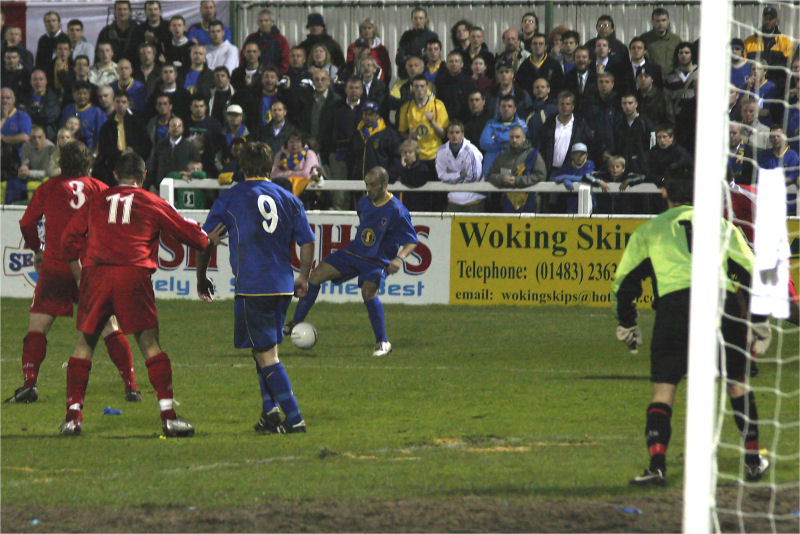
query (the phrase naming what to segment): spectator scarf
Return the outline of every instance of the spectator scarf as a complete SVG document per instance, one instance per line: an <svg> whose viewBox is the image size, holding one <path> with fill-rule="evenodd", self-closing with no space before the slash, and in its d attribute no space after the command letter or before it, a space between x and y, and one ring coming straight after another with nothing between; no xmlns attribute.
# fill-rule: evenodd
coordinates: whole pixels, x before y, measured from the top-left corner
<svg viewBox="0 0 800 534"><path fill-rule="evenodd" d="M374 126L367 127L362 119L357 126L357 128L364 142L366 143L367 139L380 132L384 130L386 127L384 120L380 117Z"/></svg>
<svg viewBox="0 0 800 534"><path fill-rule="evenodd" d="M538 149L533 148L523 164L513 171L516 176L532 173L536 162L537 161ZM528 199L529 193L517 192L508 192L506 194L515 211L519 211L526 203Z"/></svg>
<svg viewBox="0 0 800 534"><path fill-rule="evenodd" d="M282 153L279 159L279 168L283 170L293 170L303 162L307 154L307 147L305 147L299 151L294 153L286 152Z"/></svg>

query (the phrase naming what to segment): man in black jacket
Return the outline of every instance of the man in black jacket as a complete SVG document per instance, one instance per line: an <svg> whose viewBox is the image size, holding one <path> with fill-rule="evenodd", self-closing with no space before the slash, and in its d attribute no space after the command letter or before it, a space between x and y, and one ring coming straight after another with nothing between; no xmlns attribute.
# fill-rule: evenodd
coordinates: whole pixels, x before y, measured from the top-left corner
<svg viewBox="0 0 800 534"><path fill-rule="evenodd" d="M139 24L132 17L131 3L127 0L116 0L114 4L114 21L101 30L97 39L97 43L107 42L111 44L114 53L113 55L114 59L119 60L125 57L133 63L138 62L137 51L138 44L134 38Z"/></svg>
<svg viewBox="0 0 800 534"><path fill-rule="evenodd" d="M183 122L179 117L173 117L169 123L169 133L168 138L161 141L154 147L147 169L148 173L143 187L148 190L157 194L159 186L162 180L168 173L184 171L190 161L200 161L200 156L194 144L183 136L184 131Z"/></svg>
<svg viewBox="0 0 800 534"><path fill-rule="evenodd" d="M131 149L144 159L150 156L151 148L151 143L144 126L130 111L130 104L128 94L119 91L114 98L114 112L101 128L98 143L98 156L93 168L93 176L111 186L116 185L113 172L115 165L124 149Z"/></svg>
<svg viewBox="0 0 800 534"><path fill-rule="evenodd" d="M31 117L32 122L42 127L45 131L46 137L51 140L56 139L57 128L57 124L60 114L60 104L57 94L47 87L47 78L45 72L41 69L35 69L31 74L30 80L32 89L30 98L25 102L20 107L26 111Z"/></svg>
<svg viewBox="0 0 800 534"><path fill-rule="evenodd" d="M444 102L450 119L464 120L468 117L469 111L467 104L467 95L475 89L475 85L471 76L463 71L463 60L461 52L454 50L447 55L446 64L446 69L440 69L435 82L436 92L436 97Z"/></svg>
<svg viewBox="0 0 800 534"><path fill-rule="evenodd" d="M398 76L403 79L410 78L405 68L406 60L411 55L422 56L427 42L432 39L438 39L438 34L427 28L428 20L427 12L422 6L418 6L413 9L411 14L412 28L404 32L401 37L398 46L395 61L398 71Z"/></svg>
<svg viewBox="0 0 800 534"><path fill-rule="evenodd" d="M325 45L330 53L330 57L331 63L340 69L345 66L345 58L340 44L327 34L323 16L317 13L310 13L307 18L307 28L309 32L306 38L300 45L306 52L307 58L310 54L311 50L316 44L320 43Z"/></svg>
<svg viewBox="0 0 800 534"><path fill-rule="evenodd" d="M378 166L389 168L398 155L398 150L401 140L399 133L380 117L377 103L367 100L362 107L362 117L356 128L348 155L349 180L363 180L368 170Z"/></svg>

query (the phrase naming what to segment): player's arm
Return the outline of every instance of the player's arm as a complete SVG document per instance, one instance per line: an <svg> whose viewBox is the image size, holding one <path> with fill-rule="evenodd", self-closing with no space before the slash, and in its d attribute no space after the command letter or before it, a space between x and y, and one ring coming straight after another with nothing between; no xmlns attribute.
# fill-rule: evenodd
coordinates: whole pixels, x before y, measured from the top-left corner
<svg viewBox="0 0 800 534"><path fill-rule="evenodd" d="M306 296L308 289L308 281L314 254L314 241L300 245L300 263L301 261L300 271L294 282L294 294L298 299Z"/></svg>
<svg viewBox="0 0 800 534"><path fill-rule="evenodd" d="M208 234L208 245L203 249L198 250L196 254L197 268L197 292L199 297L206 302L212 302L214 290L212 282L207 278L207 270L210 260L212 252L219 243L226 230L222 223L218 223Z"/></svg>
<svg viewBox="0 0 800 534"><path fill-rule="evenodd" d="M417 241L413 243L409 243L404 245L393 259L392 259L387 268L387 272L390 274L394 274L398 272L403 266L405 260L409 254L411 254L417 245Z"/></svg>
<svg viewBox="0 0 800 534"><path fill-rule="evenodd" d="M626 344L632 353L638 352L638 346L642 344L641 332L637 323L637 313L635 301L642 295L642 283L645 278L653 276L653 268L644 243L642 242L641 233L637 231L633 234L617 269L615 279L612 285L612 307L618 322L615 333L618 340Z"/></svg>
<svg viewBox="0 0 800 534"><path fill-rule="evenodd" d="M73 215L63 232L61 245L64 256L68 261L70 270L77 283L80 284L82 266L79 258L86 245L86 236L88 232L89 204L86 204Z"/></svg>
<svg viewBox="0 0 800 534"><path fill-rule="evenodd" d="M41 201L41 195L37 189L19 222L20 228L26 248L34 251L34 262L35 268L37 260L41 264L43 245L39 238L38 225L44 215L43 205ZM36 268L37 272L40 270Z"/></svg>

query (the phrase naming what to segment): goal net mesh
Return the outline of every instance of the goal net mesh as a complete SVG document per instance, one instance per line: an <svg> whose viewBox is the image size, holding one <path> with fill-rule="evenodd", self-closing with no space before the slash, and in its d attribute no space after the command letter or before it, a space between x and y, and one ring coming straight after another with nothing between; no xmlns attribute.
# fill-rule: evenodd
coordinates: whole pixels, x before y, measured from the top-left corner
<svg viewBox="0 0 800 534"><path fill-rule="evenodd" d="M782 168L789 183L797 184L797 159L791 157L800 151L798 91L800 28L800 1L757 2L735 2L730 30L731 54L730 116L726 129L730 139L726 193L726 216L736 225L742 227L751 241L756 192L747 187L757 188L758 168ZM716 448L716 493L713 506L714 530L721 532L800 532L800 504L798 494L800 482L800 379L798 374L800 345L797 324L771 317L768 321L772 337L770 348L763 355L748 347L749 386L757 402L760 451L771 465L760 481L748 480L745 459L745 444L736 425L724 383L720 383L715 430ZM790 252L790 277L798 284L798 245L800 234L797 216L797 190L790 186L786 199L788 244ZM744 62L733 55L742 44ZM749 316L748 321L753 333L753 318ZM722 333L717 331L719 342L723 344Z"/></svg>

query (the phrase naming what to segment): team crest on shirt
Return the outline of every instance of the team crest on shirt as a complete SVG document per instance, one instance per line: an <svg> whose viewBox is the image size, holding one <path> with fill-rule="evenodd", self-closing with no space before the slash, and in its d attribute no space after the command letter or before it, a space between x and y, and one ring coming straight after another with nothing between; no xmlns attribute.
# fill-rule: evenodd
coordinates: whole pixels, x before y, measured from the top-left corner
<svg viewBox="0 0 800 534"><path fill-rule="evenodd" d="M420 125L415 128L415 133L417 138L422 138L428 136L429 132L428 126L424 125Z"/></svg>
<svg viewBox="0 0 800 534"><path fill-rule="evenodd" d="M38 273L35 271L33 262L34 252L24 247L24 240L21 239L17 247L6 246L3 250L3 270L5 276L22 276L32 287L35 286L38 280Z"/></svg>
<svg viewBox="0 0 800 534"><path fill-rule="evenodd" d="M361 231L360 238L363 245L369 247L373 246L376 242L376 235L374 231L370 228L365 228Z"/></svg>

